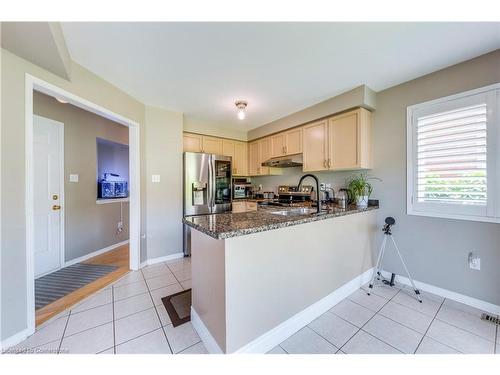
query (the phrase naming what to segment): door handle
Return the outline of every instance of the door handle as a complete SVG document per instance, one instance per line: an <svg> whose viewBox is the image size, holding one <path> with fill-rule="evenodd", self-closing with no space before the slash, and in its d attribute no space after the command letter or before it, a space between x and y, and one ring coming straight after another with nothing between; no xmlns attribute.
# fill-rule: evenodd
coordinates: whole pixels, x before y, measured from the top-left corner
<svg viewBox="0 0 500 375"><path fill-rule="evenodd" d="M52 208L52 210L57 211L61 209L61 206L59 205L53 205Z"/></svg>

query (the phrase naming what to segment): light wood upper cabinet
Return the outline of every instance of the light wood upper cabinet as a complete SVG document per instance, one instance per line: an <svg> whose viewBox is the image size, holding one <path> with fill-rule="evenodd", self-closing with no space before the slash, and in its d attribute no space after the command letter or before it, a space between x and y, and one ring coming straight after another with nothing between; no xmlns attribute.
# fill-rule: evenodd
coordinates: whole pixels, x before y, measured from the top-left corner
<svg viewBox="0 0 500 375"><path fill-rule="evenodd" d="M270 158L303 153L303 171L345 170L368 169L372 168L372 114L363 107L331 117L248 143L246 142L188 133L184 133L184 151L214 153L233 157L233 176L253 176L282 174L284 169L264 167L261 164Z"/></svg>
<svg viewBox="0 0 500 375"><path fill-rule="evenodd" d="M303 128L296 128L285 133L286 137L285 154L288 155L298 154L303 152L302 146L303 146L302 138L303 134Z"/></svg>
<svg viewBox="0 0 500 375"><path fill-rule="evenodd" d="M286 139L286 134L284 133L279 133L270 137L271 147L271 157L279 157L285 155Z"/></svg>
<svg viewBox="0 0 500 375"><path fill-rule="evenodd" d="M203 146L202 148L204 153L216 154L221 155L223 154L223 140L220 138L205 136L203 136Z"/></svg>
<svg viewBox="0 0 500 375"><path fill-rule="evenodd" d="M264 175L269 174L269 167L265 167L261 166L261 163L266 161L271 158L271 138L265 138L260 140L259 141L259 174L260 174Z"/></svg>
<svg viewBox="0 0 500 375"><path fill-rule="evenodd" d="M271 148L272 146L271 139L270 137L251 142L248 145L248 176L273 175L277 175L282 174L282 168L274 168L264 167L260 164L265 161L271 158Z"/></svg>
<svg viewBox="0 0 500 375"><path fill-rule="evenodd" d="M234 164L234 175L239 176L248 176L248 148L246 142L240 142L236 141L234 145L234 156L233 160Z"/></svg>
<svg viewBox="0 0 500 375"><path fill-rule="evenodd" d="M233 163L233 170L232 172L234 176L244 176L248 175L248 157L247 146L246 142L235 141L233 140L223 139L222 144L223 150L222 154L226 156L231 156Z"/></svg>
<svg viewBox="0 0 500 375"><path fill-rule="evenodd" d="M279 133L270 137L271 141L271 157L277 157L302 153L302 128L297 128L292 130Z"/></svg>
<svg viewBox="0 0 500 375"><path fill-rule="evenodd" d="M227 139L223 139L222 142L222 155L227 156L234 158L235 150L235 141Z"/></svg>
<svg viewBox="0 0 500 375"><path fill-rule="evenodd" d="M183 136L183 150L186 152L202 152L202 138L204 138L200 135L188 133L184 133Z"/></svg>
<svg viewBox="0 0 500 375"><path fill-rule="evenodd" d="M250 176L254 176L259 174L260 170L260 162L259 141L256 141L249 143L248 147L249 173Z"/></svg>
<svg viewBox="0 0 500 375"><path fill-rule="evenodd" d="M329 159L328 164L330 170L342 170L367 169L372 167L371 131L372 123L372 117L370 112L363 108L336 116L329 119Z"/></svg>
<svg viewBox="0 0 500 375"><path fill-rule="evenodd" d="M372 119L371 112L363 108L359 108L330 118L307 125L303 127L303 147L304 171L339 170L346 170L367 169L372 168L372 143L371 136Z"/></svg>
<svg viewBox="0 0 500 375"><path fill-rule="evenodd" d="M328 122L325 120L309 124L303 127L303 171L319 171L328 169L327 161L328 157Z"/></svg>

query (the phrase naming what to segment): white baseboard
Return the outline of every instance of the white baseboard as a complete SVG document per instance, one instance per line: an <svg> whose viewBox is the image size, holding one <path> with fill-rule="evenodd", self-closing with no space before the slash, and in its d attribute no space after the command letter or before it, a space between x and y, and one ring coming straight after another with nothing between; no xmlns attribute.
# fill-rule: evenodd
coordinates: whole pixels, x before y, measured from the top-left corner
<svg viewBox="0 0 500 375"><path fill-rule="evenodd" d="M179 252L166 256L149 259L141 263L141 268L147 266L163 262L166 262L182 258L184 257L184 253L183 252Z"/></svg>
<svg viewBox="0 0 500 375"><path fill-rule="evenodd" d="M73 259L69 261L65 262L64 267L71 266L71 265L85 261L91 258L102 254L122 246L128 244L130 240L126 240L124 241L123 241L95 251L91 253L78 258Z"/></svg>
<svg viewBox="0 0 500 375"><path fill-rule="evenodd" d="M23 341L33 333L32 331L31 333L29 328L26 328L26 329L11 336L0 342L0 353L1 353L9 348L14 346L18 344Z"/></svg>
<svg viewBox="0 0 500 375"><path fill-rule="evenodd" d="M269 331L254 340L243 347L235 351L235 353L266 353L314 320L326 312L369 281L373 272L373 268L371 268L343 285L327 296L308 307ZM214 339L193 308L191 310L191 319L193 326L197 332L210 353L222 353Z"/></svg>
<svg viewBox="0 0 500 375"><path fill-rule="evenodd" d="M465 304L490 313L495 314L500 314L500 306L465 295L445 289L429 284L420 281L414 280L415 286L419 289L425 292L429 292L445 298L446 298ZM410 280L406 277L396 275L395 281L405 285L411 286ZM391 273L387 271L382 271L382 275L386 278L390 278Z"/></svg>
<svg viewBox="0 0 500 375"><path fill-rule="evenodd" d="M196 331L200 337L204 344L207 350L211 354L222 354L224 353L215 340L201 319L192 306L191 307L191 322L193 327Z"/></svg>

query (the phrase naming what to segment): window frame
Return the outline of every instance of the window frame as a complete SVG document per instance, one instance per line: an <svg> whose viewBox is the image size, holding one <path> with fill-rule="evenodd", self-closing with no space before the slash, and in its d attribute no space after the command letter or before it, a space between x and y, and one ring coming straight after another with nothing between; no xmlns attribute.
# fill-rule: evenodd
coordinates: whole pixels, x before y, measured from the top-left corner
<svg viewBox="0 0 500 375"><path fill-rule="evenodd" d="M500 121L500 83L499 83L417 104L407 107L407 214L412 215L483 222L500 223L500 170ZM487 104L487 201L486 206L464 206L442 203L421 203L416 201L418 164L417 157L417 117L452 109L454 105L461 102L468 105L472 104L483 94Z"/></svg>

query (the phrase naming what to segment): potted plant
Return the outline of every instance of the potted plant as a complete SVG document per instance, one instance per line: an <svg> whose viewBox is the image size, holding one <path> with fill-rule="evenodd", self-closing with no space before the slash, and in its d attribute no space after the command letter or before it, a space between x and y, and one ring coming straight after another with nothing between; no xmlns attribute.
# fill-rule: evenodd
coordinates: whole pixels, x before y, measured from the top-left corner
<svg viewBox="0 0 500 375"><path fill-rule="evenodd" d="M372 179L381 180L375 177L369 177L363 174L358 175L360 176L355 176L351 177L348 181L347 187L350 193L358 208L367 208L368 204L368 200L373 190L373 188L369 181Z"/></svg>

